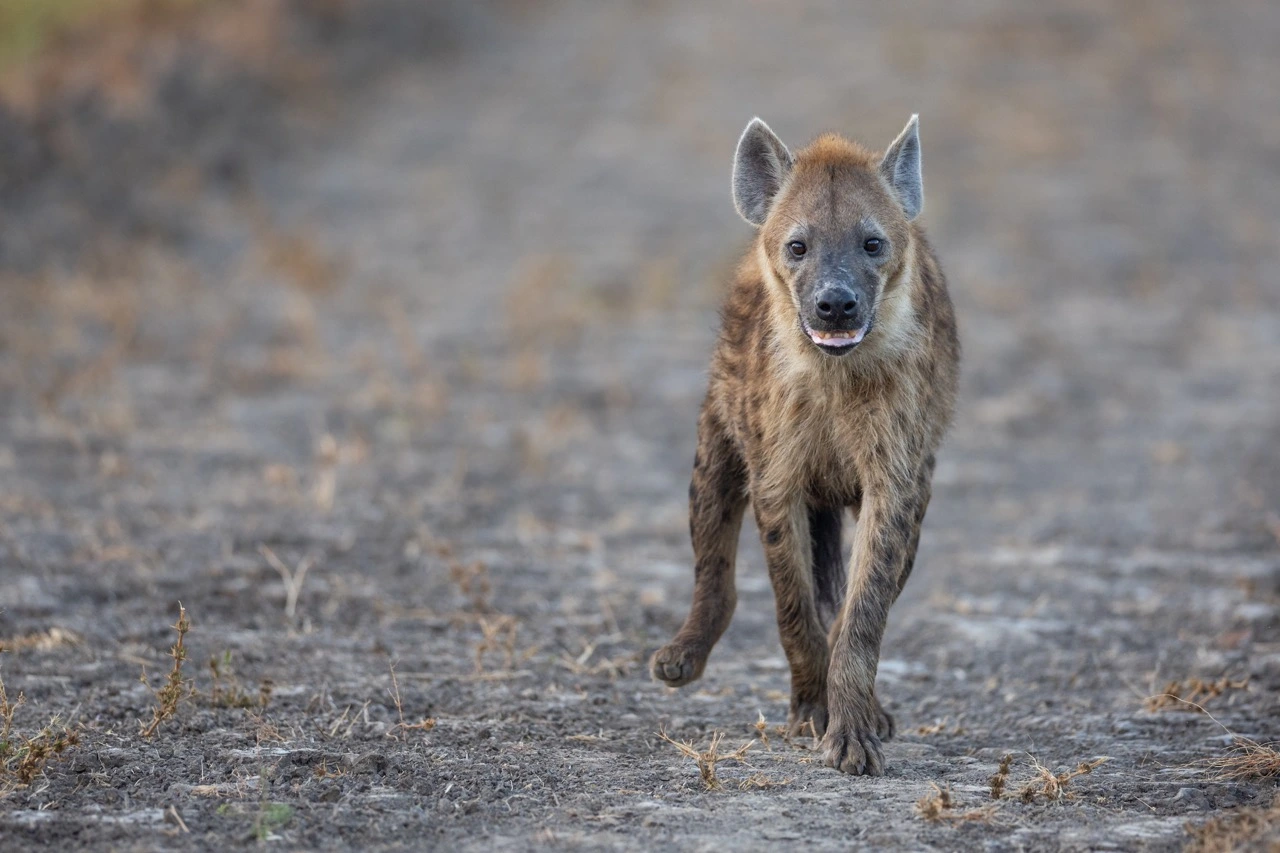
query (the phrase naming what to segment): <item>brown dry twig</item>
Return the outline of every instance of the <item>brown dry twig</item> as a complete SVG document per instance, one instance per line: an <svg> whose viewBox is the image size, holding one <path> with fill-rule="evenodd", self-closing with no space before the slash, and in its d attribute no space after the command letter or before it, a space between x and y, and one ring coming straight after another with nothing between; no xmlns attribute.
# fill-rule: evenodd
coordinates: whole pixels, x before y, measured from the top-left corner
<svg viewBox="0 0 1280 853"><path fill-rule="evenodd" d="M156 703L151 721L143 725L140 733L142 737L152 737L162 724L175 715L179 704L182 700L194 694L194 688L191 681L183 678L182 667L187 657L187 651L185 647L185 637L191 626L185 607L179 602L179 619L173 627L178 634L178 639L171 648L169 654L173 661L173 665L162 686L155 691ZM148 684L145 672L141 677L143 684Z"/></svg>
<svg viewBox="0 0 1280 853"><path fill-rule="evenodd" d="M950 823L981 822L989 821L999 808L996 804L961 811L957 811L949 786L941 787L931 782L932 791L916 802L915 809L922 819L933 823L944 822Z"/></svg>
<svg viewBox="0 0 1280 853"><path fill-rule="evenodd" d="M732 752L722 753L718 749L724 738L724 732L713 732L708 748L704 751L699 751L692 742L683 742L673 739L664 731L659 731L659 737L674 746L683 754L696 762L704 785L707 790L717 790L723 787L716 773L717 763L724 761L736 761L745 765L747 751L755 744L754 740L744 743Z"/></svg>
<svg viewBox="0 0 1280 853"><path fill-rule="evenodd" d="M259 552L269 564L280 574L286 593L284 611L286 619L291 626L294 622L297 604L307 573L313 566L316 559L314 555L309 554L301 559L295 568L291 569L276 555L274 551L265 545L259 545Z"/></svg>
<svg viewBox="0 0 1280 853"><path fill-rule="evenodd" d="M790 784L794 779L788 778L780 780L775 780L771 779L762 772L755 772L743 779L739 784L739 790L744 791L756 789L765 789L783 786Z"/></svg>
<svg viewBox="0 0 1280 853"><path fill-rule="evenodd" d="M1248 678L1236 681L1225 676L1215 681L1205 681L1196 677L1170 681L1161 693L1147 697L1144 701L1144 708L1150 712L1187 705L1199 706L1212 699L1230 691L1247 689Z"/></svg>
<svg viewBox="0 0 1280 853"><path fill-rule="evenodd" d="M438 552L446 560L451 578L463 596L467 598L471 609L476 613L488 613L491 609L489 601L492 590L485 564L478 560L467 563L457 560L447 546L443 546Z"/></svg>
<svg viewBox="0 0 1280 853"><path fill-rule="evenodd" d="M945 719L940 719L931 724L928 724L917 727L915 733L920 736L928 736L942 734L963 735L965 732L964 728Z"/></svg>
<svg viewBox="0 0 1280 853"><path fill-rule="evenodd" d="M758 719L753 725L758 734L758 738L767 749L773 750L769 743L769 739L767 731L767 722L762 711L758 710Z"/></svg>
<svg viewBox="0 0 1280 853"><path fill-rule="evenodd" d="M475 673L484 673L484 657L486 653L499 651L503 653L506 669L514 668L516 633L519 627L516 618L506 615L498 615L492 618L481 617L478 621L483 636L475 648Z"/></svg>
<svg viewBox="0 0 1280 853"><path fill-rule="evenodd" d="M1074 769L1055 774L1032 756L1033 768L1039 775L1023 784L1017 795L1022 802L1029 803L1039 798L1049 801L1057 801L1072 795L1065 791L1071 780L1090 773L1098 767L1110 760L1110 757L1103 757L1090 761L1082 762Z"/></svg>
<svg viewBox="0 0 1280 853"><path fill-rule="evenodd" d="M390 665L390 672L392 687L389 692L396 708L398 721L386 734L389 737L398 737L399 732L412 730L431 731L435 726L437 721L433 718L424 718L418 723L410 724L405 722L401 696L395 669L395 664L393 661Z"/></svg>
<svg viewBox="0 0 1280 853"><path fill-rule="evenodd" d="M611 658L604 658L594 664L590 662L598 646L596 641L587 644L579 655L572 657L568 654L563 654L560 659L560 664L574 674L590 676L605 675L612 679L625 675L637 661L634 653L621 655Z"/></svg>

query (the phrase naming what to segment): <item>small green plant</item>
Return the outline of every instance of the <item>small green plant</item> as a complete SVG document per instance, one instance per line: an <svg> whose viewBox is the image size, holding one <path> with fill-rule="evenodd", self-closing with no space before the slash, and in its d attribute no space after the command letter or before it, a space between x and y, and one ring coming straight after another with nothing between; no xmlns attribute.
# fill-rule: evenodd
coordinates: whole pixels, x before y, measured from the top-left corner
<svg viewBox="0 0 1280 853"><path fill-rule="evenodd" d="M244 689L233 668L231 651L227 650L220 656L211 657L208 664L211 676L211 685L209 695L209 702L216 707L248 709L255 708L267 708L274 686L270 679L263 679L260 683L256 695Z"/></svg>
<svg viewBox="0 0 1280 853"><path fill-rule="evenodd" d="M265 767L259 767L259 786L260 796L258 812L254 819L253 832L259 843L273 840L275 831L287 825L293 816L293 808L287 804L271 801L271 772Z"/></svg>
<svg viewBox="0 0 1280 853"><path fill-rule="evenodd" d="M292 818L294 811L292 807L284 803L272 802L264 802L255 820L254 835L260 841L268 841L276 830L280 829L287 825Z"/></svg>

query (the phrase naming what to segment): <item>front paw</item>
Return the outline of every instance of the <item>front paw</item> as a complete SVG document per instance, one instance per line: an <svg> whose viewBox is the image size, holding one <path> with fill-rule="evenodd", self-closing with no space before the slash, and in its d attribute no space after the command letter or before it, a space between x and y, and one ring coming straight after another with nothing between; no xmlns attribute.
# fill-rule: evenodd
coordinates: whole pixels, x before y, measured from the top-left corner
<svg viewBox="0 0 1280 853"><path fill-rule="evenodd" d="M881 740L870 720L858 725L842 720L833 720L830 725L822 742L825 764L847 774L877 776L883 775L884 769Z"/></svg>
<svg viewBox="0 0 1280 853"><path fill-rule="evenodd" d="M787 738L793 738L810 735L816 739L822 738L827 729L828 715L826 697L807 699L792 698L788 721Z"/></svg>
<svg viewBox="0 0 1280 853"><path fill-rule="evenodd" d="M652 676L672 687L679 687L698 679L702 674L706 661L706 653L678 642L672 642L657 651L653 656L651 662Z"/></svg>

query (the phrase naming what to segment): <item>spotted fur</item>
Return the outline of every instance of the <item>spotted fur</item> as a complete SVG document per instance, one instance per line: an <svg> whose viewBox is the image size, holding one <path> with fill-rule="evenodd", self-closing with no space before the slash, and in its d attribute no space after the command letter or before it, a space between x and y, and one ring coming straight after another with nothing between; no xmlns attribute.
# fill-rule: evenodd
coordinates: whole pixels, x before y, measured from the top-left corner
<svg viewBox="0 0 1280 853"><path fill-rule="evenodd" d="M695 555L695 586L691 613L673 641L653 655L653 675L675 687L700 677L711 649L727 627L735 607L734 570L738 532L748 502L755 517L773 586L781 640L791 671L790 730L798 734L812 726L821 738L826 763L848 773L877 775L883 772L881 741L893 735L893 723L875 694L875 679L887 614L911 571L929 498L936 451L951 419L958 375L959 348L954 314L941 269L913 212L920 206L919 142L913 121L883 157L835 134L824 135L792 156L760 121L748 127L734 172L735 199L741 186L748 191L738 204L760 220L756 239L740 265L728 296L698 426L699 439L690 492L690 525ZM799 322L803 299L799 268L784 253L797 228L828 242L860 228L880 230L894 250L876 269L869 332L847 356L832 356L817 347ZM752 162L741 158L752 133L770 137L751 145L768 156L766 182L751 185ZM908 168L890 159L914 144L915 196L893 183ZM841 523L846 514L855 521L847 573L841 548Z"/></svg>

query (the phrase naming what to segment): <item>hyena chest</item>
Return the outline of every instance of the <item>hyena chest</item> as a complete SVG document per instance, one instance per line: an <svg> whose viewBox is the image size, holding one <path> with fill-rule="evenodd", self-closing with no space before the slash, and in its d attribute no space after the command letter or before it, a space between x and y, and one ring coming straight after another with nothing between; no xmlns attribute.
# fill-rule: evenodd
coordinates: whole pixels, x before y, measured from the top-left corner
<svg viewBox="0 0 1280 853"><path fill-rule="evenodd" d="M767 437L761 454L770 470L769 479L789 493L803 496L809 504L817 506L853 506L860 503L863 483L862 470L878 443L876 435L883 430L875 406L863 400L839 396L824 396L797 394L785 402L773 420L773 435Z"/></svg>

